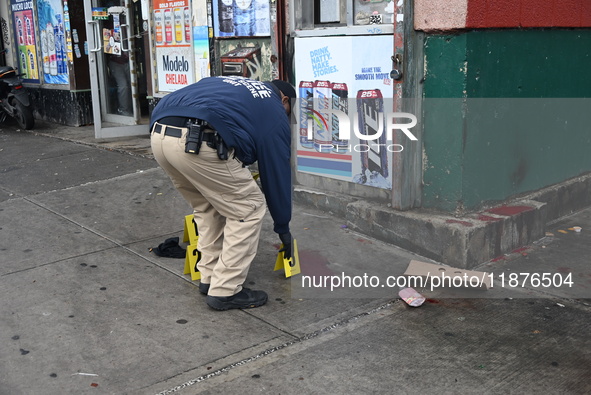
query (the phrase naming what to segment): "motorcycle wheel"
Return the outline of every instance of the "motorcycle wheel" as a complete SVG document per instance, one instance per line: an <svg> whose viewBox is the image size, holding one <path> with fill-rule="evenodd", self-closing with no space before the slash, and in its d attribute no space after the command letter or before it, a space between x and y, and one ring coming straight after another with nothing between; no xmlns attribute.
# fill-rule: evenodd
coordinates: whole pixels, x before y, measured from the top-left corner
<svg viewBox="0 0 591 395"><path fill-rule="evenodd" d="M35 121L32 111L29 107L24 106L23 104L16 100L14 110L14 117L18 124L20 128L27 130L33 129Z"/></svg>

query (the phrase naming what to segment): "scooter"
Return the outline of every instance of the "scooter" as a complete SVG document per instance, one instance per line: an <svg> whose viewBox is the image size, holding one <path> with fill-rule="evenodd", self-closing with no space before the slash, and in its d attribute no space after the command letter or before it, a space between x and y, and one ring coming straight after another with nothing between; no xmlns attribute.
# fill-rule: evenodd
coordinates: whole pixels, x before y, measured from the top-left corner
<svg viewBox="0 0 591 395"><path fill-rule="evenodd" d="M21 80L15 69L9 66L0 66L0 123L4 122L8 116L14 118L17 122L20 128L28 130L34 127L35 120L33 114L31 99L28 93L24 88Z"/></svg>

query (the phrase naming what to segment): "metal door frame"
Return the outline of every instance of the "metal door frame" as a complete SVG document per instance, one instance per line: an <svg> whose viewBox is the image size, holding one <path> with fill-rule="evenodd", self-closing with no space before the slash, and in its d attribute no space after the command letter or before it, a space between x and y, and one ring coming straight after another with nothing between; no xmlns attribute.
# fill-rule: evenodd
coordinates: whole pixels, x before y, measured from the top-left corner
<svg viewBox="0 0 591 395"><path fill-rule="evenodd" d="M422 38L422 33L414 31L413 25L414 17L414 1L405 0L395 3L393 27L394 32L393 37L394 42L392 58L393 68L401 72L401 78L393 84L393 111L398 112L404 112L414 114L417 118L418 122L412 131L419 141L408 144L406 137L396 133L393 136L394 143L399 143L405 147L403 151L392 156L392 164L394 171L392 179L392 194L391 207L400 210L407 210L422 206L422 143L422 124L421 120L422 104L422 83L424 66ZM402 22L397 22L397 15L403 15Z"/></svg>
<svg viewBox="0 0 591 395"><path fill-rule="evenodd" d="M99 31L99 20L92 20L92 8L96 0L84 2L88 48L90 72L91 92L94 122L95 138L100 139L129 136L146 135L150 132L148 124L140 124L141 114L139 103L137 76L135 70L136 61L134 53L134 45L133 40L127 40L128 46L125 50L129 51L131 90L133 113L133 117L106 113L106 98L107 90L104 85L104 73L103 60L100 53L103 49L102 32ZM134 32L133 20L131 14L130 0L125 0L126 23L121 25L122 33L124 28L126 33L122 35L122 44L125 37L130 38L129 32Z"/></svg>

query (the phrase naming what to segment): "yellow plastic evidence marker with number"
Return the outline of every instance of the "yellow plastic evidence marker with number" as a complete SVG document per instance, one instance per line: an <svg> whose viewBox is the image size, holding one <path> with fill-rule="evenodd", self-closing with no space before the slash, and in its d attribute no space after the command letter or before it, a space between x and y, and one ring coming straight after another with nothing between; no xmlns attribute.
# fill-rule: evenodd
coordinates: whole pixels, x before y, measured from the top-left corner
<svg viewBox="0 0 591 395"><path fill-rule="evenodd" d="M193 214L185 216L183 242L189 242L189 244L196 244L198 239L198 232L196 223L195 223Z"/></svg>
<svg viewBox="0 0 591 395"><path fill-rule="evenodd" d="M184 272L183 274L191 274L191 281L201 280L201 275L197 268L197 264L201 258L201 252L197 248L197 244L192 244L188 246L187 245L186 254Z"/></svg>
<svg viewBox="0 0 591 395"><path fill-rule="evenodd" d="M201 279L201 275L196 266L197 262L199 262L201 258L201 252L197 248L199 239L197 226L194 220L193 214L185 216L183 242L188 242L189 244L186 250L186 256L185 261L184 274L191 274L191 280L194 281Z"/></svg>
<svg viewBox="0 0 591 395"><path fill-rule="evenodd" d="M296 239L293 239L292 246L292 257L288 259L284 257L284 252L279 252L277 257L274 272L283 268L285 271L285 277L288 278L301 272L300 267L299 257ZM284 248L282 243L280 249Z"/></svg>

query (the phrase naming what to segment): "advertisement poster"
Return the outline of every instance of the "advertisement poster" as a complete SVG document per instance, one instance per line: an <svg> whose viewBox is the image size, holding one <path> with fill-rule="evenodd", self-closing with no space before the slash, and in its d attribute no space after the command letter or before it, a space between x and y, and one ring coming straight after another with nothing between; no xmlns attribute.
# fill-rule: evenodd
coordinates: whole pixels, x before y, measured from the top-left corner
<svg viewBox="0 0 591 395"><path fill-rule="evenodd" d="M69 84L68 67L68 48L66 40L65 19L63 14L68 14L67 9L64 11L61 0L37 0L38 17L40 36L42 61L43 77L46 84ZM67 7L67 1L64 6Z"/></svg>
<svg viewBox="0 0 591 395"><path fill-rule="evenodd" d="M103 43L104 53L114 55L121 56L122 52L122 43L121 41L122 37L120 17L120 14L113 14L113 29L103 28Z"/></svg>
<svg viewBox="0 0 591 395"><path fill-rule="evenodd" d="M264 36L270 36L270 5L269 0L213 0L214 31L215 37L241 37Z"/></svg>
<svg viewBox="0 0 591 395"><path fill-rule="evenodd" d="M63 0L64 18L65 40L65 50L67 59L69 62L73 62L73 50L71 29L68 2L67 0Z"/></svg>
<svg viewBox="0 0 591 395"><path fill-rule="evenodd" d="M23 75L23 79L33 82L38 82L39 76L39 66L36 53L35 36L36 28L35 21L33 17L32 1L20 0L11 0L11 8L15 33L17 48L18 68Z"/></svg>
<svg viewBox="0 0 591 395"><path fill-rule="evenodd" d="M393 92L393 83L389 75L392 66L393 40L391 35L366 37L347 36L343 37L303 38L295 38L295 50L296 88L298 92L297 110L299 134L297 153L297 165L298 171L389 190L392 186L392 155L400 151L401 147L390 144L384 129L385 115L390 109ZM345 114L350 123L348 136L341 132L339 117L324 112L326 109L337 109ZM362 138L352 131L355 126ZM371 140L372 135L380 136Z"/></svg>
<svg viewBox="0 0 591 395"><path fill-rule="evenodd" d="M192 37L192 26L191 13L188 0L165 1L161 0L154 0L154 24L157 65L158 91L163 92L173 92L194 82L195 74L193 58Z"/></svg>
<svg viewBox="0 0 591 395"><path fill-rule="evenodd" d="M194 56L196 60L197 66L197 80L210 76L209 42L208 33L208 26L193 26Z"/></svg>

